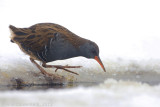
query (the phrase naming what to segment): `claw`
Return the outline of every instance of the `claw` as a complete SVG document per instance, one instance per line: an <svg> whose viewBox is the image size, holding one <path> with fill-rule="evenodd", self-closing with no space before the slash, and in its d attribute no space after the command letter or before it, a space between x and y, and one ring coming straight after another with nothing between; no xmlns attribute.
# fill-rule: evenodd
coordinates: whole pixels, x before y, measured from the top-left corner
<svg viewBox="0 0 160 107"><path fill-rule="evenodd" d="M74 74L79 75L79 74L74 72L64 68L68 68L65 66L66 67L62 66L53 66L57 69L55 71L56 73L58 69L62 69L66 71Z"/></svg>
<svg viewBox="0 0 160 107"><path fill-rule="evenodd" d="M56 68L55 72L57 72L58 68Z"/></svg>

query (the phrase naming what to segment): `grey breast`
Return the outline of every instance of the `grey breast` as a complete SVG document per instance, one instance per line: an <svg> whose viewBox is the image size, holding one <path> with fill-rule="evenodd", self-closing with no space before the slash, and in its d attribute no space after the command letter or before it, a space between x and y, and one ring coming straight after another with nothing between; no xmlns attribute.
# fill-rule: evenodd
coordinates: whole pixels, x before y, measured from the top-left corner
<svg viewBox="0 0 160 107"><path fill-rule="evenodd" d="M46 62L49 62L57 60L61 60L69 58L75 57L79 55L78 53L79 53L77 48L74 47L68 40L64 38L64 36L58 33L57 33L55 37L54 38L50 38L48 45L46 49L48 50L46 54Z"/></svg>

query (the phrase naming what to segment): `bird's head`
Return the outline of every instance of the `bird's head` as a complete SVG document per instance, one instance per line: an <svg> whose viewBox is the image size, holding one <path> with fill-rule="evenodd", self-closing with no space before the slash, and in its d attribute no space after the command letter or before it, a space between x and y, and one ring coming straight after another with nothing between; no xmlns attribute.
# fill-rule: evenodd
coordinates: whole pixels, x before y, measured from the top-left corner
<svg viewBox="0 0 160 107"><path fill-rule="evenodd" d="M96 43L92 42L93 41L89 41L87 42L80 47L80 49L82 56L87 57L85 58L90 58L94 59L101 65L102 69L106 72L106 71L102 62L99 56L99 48Z"/></svg>

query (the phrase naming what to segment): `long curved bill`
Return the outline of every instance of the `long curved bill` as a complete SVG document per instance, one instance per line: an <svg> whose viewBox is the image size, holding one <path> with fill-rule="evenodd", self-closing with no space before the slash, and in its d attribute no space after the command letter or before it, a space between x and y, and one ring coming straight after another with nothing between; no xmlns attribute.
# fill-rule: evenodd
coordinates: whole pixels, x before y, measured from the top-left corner
<svg viewBox="0 0 160 107"><path fill-rule="evenodd" d="M95 56L95 59L100 65L104 71L105 73L106 71L102 62L99 56Z"/></svg>

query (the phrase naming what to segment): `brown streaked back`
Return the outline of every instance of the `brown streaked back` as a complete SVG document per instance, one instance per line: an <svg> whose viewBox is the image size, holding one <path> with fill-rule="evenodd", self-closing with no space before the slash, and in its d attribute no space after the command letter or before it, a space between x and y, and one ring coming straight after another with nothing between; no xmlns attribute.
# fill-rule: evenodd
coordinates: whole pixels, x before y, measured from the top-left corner
<svg viewBox="0 0 160 107"><path fill-rule="evenodd" d="M64 36L62 37L64 38L70 42L76 48L82 44L83 44L89 40L87 40L82 38L76 35L64 27L57 24L49 23L38 23L40 24L36 24L28 28L17 28L11 25L9 27L11 30L11 40L17 44L18 44L21 50L32 57L32 58L37 59L38 59L36 55L33 53L36 53L44 50L44 49L48 43L51 39L52 37L54 41L54 38L57 33Z"/></svg>

